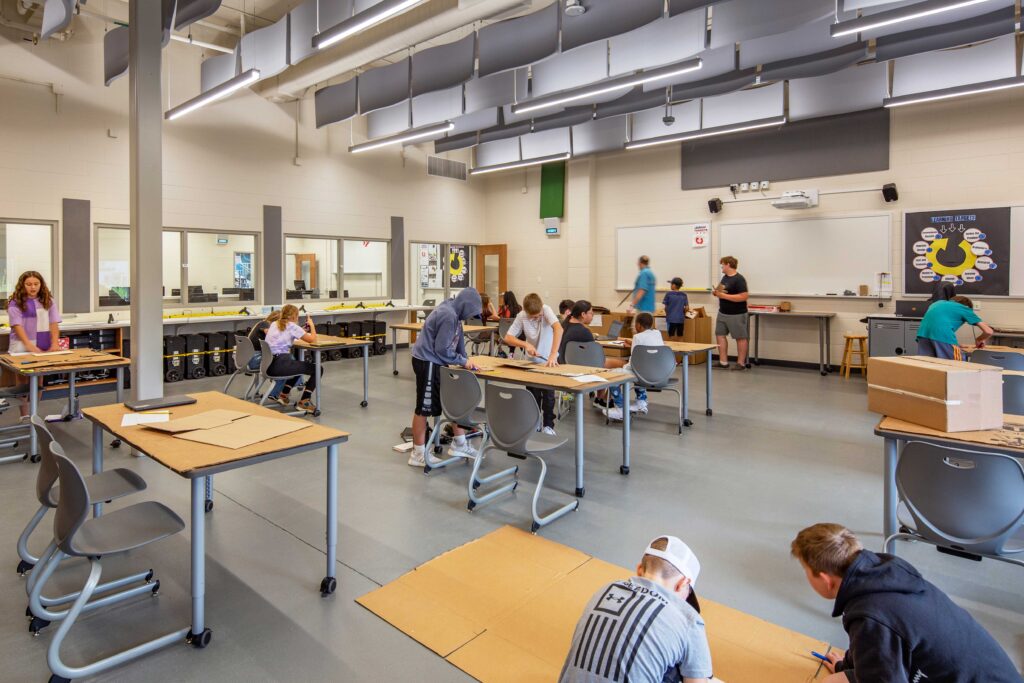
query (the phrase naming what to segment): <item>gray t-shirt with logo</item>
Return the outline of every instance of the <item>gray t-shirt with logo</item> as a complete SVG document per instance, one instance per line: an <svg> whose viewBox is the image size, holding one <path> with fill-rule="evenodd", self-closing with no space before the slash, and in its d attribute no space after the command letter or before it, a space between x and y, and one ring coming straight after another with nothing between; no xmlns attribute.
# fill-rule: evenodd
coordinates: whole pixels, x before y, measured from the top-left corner
<svg viewBox="0 0 1024 683"><path fill-rule="evenodd" d="M560 676L560 683L595 683L605 681L675 683L684 678L711 678L713 674L704 621L687 601L644 578L635 577L625 581L612 583L598 591L587 605L574 632L572 643Z"/></svg>

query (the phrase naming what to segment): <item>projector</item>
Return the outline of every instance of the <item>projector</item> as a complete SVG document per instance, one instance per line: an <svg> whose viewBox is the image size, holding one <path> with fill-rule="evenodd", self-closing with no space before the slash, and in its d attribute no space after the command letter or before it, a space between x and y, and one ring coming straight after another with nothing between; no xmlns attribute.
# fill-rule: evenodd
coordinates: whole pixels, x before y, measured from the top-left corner
<svg viewBox="0 0 1024 683"><path fill-rule="evenodd" d="M799 190L785 192L779 197L771 201L772 206L779 209L805 209L818 206L818 200L819 196L817 190Z"/></svg>
<svg viewBox="0 0 1024 683"><path fill-rule="evenodd" d="M586 11L586 7L582 5L582 0L566 0L565 15L572 17L583 15Z"/></svg>

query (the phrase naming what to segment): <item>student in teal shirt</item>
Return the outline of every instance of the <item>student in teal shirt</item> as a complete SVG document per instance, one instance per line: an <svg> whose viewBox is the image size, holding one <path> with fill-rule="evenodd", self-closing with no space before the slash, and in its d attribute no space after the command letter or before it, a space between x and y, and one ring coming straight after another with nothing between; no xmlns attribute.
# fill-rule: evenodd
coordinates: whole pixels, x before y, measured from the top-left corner
<svg viewBox="0 0 1024 683"><path fill-rule="evenodd" d="M963 361L963 350L957 343L956 332L965 323L979 327L982 333L976 339L977 348L983 347L985 341L994 334L992 328L982 321L973 309L973 304L970 299L964 296L956 296L946 301L936 301L929 306L918 330L918 355Z"/></svg>
<svg viewBox="0 0 1024 683"><path fill-rule="evenodd" d="M635 281L630 309L634 309L639 312L655 313L655 300L656 278L649 266L649 257L645 255L639 258L638 263L639 272Z"/></svg>

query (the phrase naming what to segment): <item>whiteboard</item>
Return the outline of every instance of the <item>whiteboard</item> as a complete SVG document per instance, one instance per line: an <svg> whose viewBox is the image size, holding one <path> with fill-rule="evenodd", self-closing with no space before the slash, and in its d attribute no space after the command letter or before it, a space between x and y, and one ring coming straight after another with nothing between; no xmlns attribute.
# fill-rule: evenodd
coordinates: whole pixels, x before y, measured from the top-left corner
<svg viewBox="0 0 1024 683"><path fill-rule="evenodd" d="M651 268L656 275L659 288L668 288L667 281L677 276L684 279L684 288L696 288L709 289L711 285L711 248L709 243L702 248L693 248L694 227L707 227L710 239L710 222L649 226L619 227L616 231L616 289L623 291L632 290L637 274L637 262L640 256L647 255L651 260Z"/></svg>
<svg viewBox="0 0 1024 683"><path fill-rule="evenodd" d="M769 221L717 224L720 256L732 255L739 260L739 272L745 276L752 294L819 296L830 294L842 295L847 289L857 293L859 285L868 285L872 296L877 296L878 273L892 273L891 215L886 214L833 218L779 219Z"/></svg>

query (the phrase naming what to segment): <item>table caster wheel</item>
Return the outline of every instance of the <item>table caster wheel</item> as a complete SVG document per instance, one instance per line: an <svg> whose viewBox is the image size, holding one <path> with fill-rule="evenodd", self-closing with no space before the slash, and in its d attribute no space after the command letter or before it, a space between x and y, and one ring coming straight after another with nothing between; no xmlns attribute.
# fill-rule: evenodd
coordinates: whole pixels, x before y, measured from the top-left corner
<svg viewBox="0 0 1024 683"><path fill-rule="evenodd" d="M204 510L207 514L208 513L212 511L214 507L214 503L213 500L209 500L205 500L204 505Z"/></svg>
<svg viewBox="0 0 1024 683"><path fill-rule="evenodd" d="M394 370L393 373L394 376L396 376L400 373L396 370Z"/></svg>
<svg viewBox="0 0 1024 683"><path fill-rule="evenodd" d="M314 410L312 414L314 418L315 417L319 417L321 416L321 412L318 408L317 410Z"/></svg>
<svg viewBox="0 0 1024 683"><path fill-rule="evenodd" d="M684 427L692 427L693 424L692 420L688 419L684 419L683 424Z"/></svg>
<svg viewBox="0 0 1024 683"><path fill-rule="evenodd" d="M707 408L709 409L706 409L705 413L707 416L711 416L713 415L713 411L711 408Z"/></svg>
<svg viewBox="0 0 1024 683"><path fill-rule="evenodd" d="M39 463L41 460L41 454L32 454L29 459L31 463Z"/></svg>
<svg viewBox="0 0 1024 683"><path fill-rule="evenodd" d="M540 527L540 526L537 522L533 522L531 525L531 533L536 534Z"/></svg>
<svg viewBox="0 0 1024 683"><path fill-rule="evenodd" d="M624 475L628 475L630 472L630 467L628 466L622 465L624 466L620 466L620 474Z"/></svg>
<svg viewBox="0 0 1024 683"><path fill-rule="evenodd" d="M585 493L585 487L579 487L575 489L575 493L576 497L580 498L584 497Z"/></svg>
<svg viewBox="0 0 1024 683"><path fill-rule="evenodd" d="M205 628L201 633L197 634L190 632L186 637L186 643L190 644L198 649L202 649L208 646L212 638L212 632L209 628Z"/></svg>
<svg viewBox="0 0 1024 683"><path fill-rule="evenodd" d="M333 577L326 577L321 581L320 591L322 596L326 596L334 593L336 589L336 579Z"/></svg>
<svg viewBox="0 0 1024 683"><path fill-rule="evenodd" d="M115 439L110 444L112 448L118 448L121 446L122 442L120 439Z"/></svg>
<svg viewBox="0 0 1024 683"><path fill-rule="evenodd" d="M365 407L364 408L368 406L368 401L365 401L365 400L360 403L361 407Z"/></svg>
<svg viewBox="0 0 1024 683"><path fill-rule="evenodd" d="M32 617L29 626L29 631L34 636L38 636L40 631L44 628L50 625L51 622L37 617Z"/></svg>
<svg viewBox="0 0 1024 683"><path fill-rule="evenodd" d="M22 576L23 576L30 570L34 567L34 564L21 560L17 566L17 573ZM31 611L26 615L31 617Z"/></svg>

